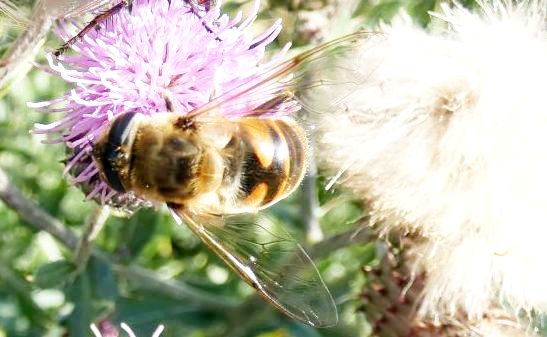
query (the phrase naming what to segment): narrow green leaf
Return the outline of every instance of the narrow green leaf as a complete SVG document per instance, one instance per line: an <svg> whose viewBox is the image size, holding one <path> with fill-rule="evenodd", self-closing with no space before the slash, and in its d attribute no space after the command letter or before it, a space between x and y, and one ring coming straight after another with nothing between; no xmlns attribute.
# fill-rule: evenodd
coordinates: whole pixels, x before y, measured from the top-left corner
<svg viewBox="0 0 547 337"><path fill-rule="evenodd" d="M92 310L92 295L90 279L87 273L81 273L67 289L67 298L74 304L74 309L67 318L67 327L69 336L89 336L89 324L93 321Z"/></svg>
<svg viewBox="0 0 547 337"><path fill-rule="evenodd" d="M37 269L34 275L35 284L41 288L52 288L62 286L66 282L70 275L75 269L74 265L70 262L66 260L60 260L43 265Z"/></svg>
<svg viewBox="0 0 547 337"><path fill-rule="evenodd" d="M118 294L117 283L114 275L112 271L112 267L110 263L98 257L91 257L88 263L87 272L92 283L92 290L95 298L98 299L110 301L114 301Z"/></svg>

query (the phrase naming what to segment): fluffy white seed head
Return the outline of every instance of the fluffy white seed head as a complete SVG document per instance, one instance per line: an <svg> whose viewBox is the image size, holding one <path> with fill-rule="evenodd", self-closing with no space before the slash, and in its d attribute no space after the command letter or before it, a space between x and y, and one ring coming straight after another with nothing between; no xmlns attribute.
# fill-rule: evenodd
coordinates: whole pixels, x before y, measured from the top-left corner
<svg viewBox="0 0 547 337"><path fill-rule="evenodd" d="M387 229L395 228L418 232L428 240L414 252L428 275L421 312L430 315L452 315L462 309L476 318L485 312L493 300L511 304L516 309L547 311L547 138L547 0L531 0L513 4L509 1L480 2L481 10L471 12L457 5L442 7L442 13L433 14L446 22L444 29L425 31L403 16L366 41L352 55L337 59L337 69L326 77L335 84L320 87L306 99L306 104L319 111L321 156L333 174L343 172L338 180L369 201L376 218Z"/></svg>

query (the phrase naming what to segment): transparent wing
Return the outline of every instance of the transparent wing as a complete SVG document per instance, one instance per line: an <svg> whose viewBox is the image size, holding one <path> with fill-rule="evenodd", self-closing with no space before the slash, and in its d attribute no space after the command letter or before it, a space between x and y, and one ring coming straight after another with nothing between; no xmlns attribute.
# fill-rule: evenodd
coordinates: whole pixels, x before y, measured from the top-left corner
<svg viewBox="0 0 547 337"><path fill-rule="evenodd" d="M175 207L169 207L177 223L184 223L214 252L260 294L263 298L289 317L317 327L324 327L336 325L338 321L336 306L317 269L303 248L285 233L279 233L265 224L255 215L237 215L225 217L199 216Z"/></svg>
<svg viewBox="0 0 547 337"><path fill-rule="evenodd" d="M348 57L356 57L363 40L371 36L377 36L377 33L359 31L322 44L299 54L285 61L278 63L274 61L272 66L268 66L259 74L251 78L235 88L226 92L200 107L188 113L188 118L204 114L217 114L229 116L231 111L238 111L238 114L251 115L264 115L275 114L280 105L286 103L293 102L295 97L301 105L308 106L306 97L309 90L318 87L325 87L333 84L340 85L339 80L335 83L331 83L332 74L348 74L344 89L347 92L352 92L361 80L357 75L357 71L350 66L340 66L336 59ZM335 97L330 102L338 102ZM346 94L340 93L341 98Z"/></svg>
<svg viewBox="0 0 547 337"><path fill-rule="evenodd" d="M104 0L43 0L44 8L50 15L54 17L65 18L74 17L89 13L94 10L99 8L104 5L109 4L113 5L120 1Z"/></svg>

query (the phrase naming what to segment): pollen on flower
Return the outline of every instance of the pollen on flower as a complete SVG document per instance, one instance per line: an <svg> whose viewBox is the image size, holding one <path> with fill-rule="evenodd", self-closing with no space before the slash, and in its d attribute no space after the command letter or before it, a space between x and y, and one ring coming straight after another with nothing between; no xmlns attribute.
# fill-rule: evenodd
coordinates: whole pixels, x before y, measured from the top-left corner
<svg viewBox="0 0 547 337"><path fill-rule="evenodd" d="M266 46L274 40L280 31L282 25L279 20L261 34L255 36L249 31L258 13L259 0L255 0L253 10L245 20L241 12L233 18L221 13L219 1L215 4L197 5L190 1L134 0L131 11L124 9L115 15L98 29L89 31L82 39L74 44L72 53L68 52L57 59L48 53L47 58L51 72L73 85L72 89L59 98L50 101L28 104L45 113L60 113L62 118L50 124L35 126L34 132L49 135L47 143L63 143L66 147L67 156L65 172L71 176L72 182L83 190L88 198L126 208L138 207L146 203L133 195L118 193L110 188L102 179L92 157L92 147L115 117L126 112L136 111L149 116L159 112L171 111L183 115L240 86L257 80L279 59L279 55L267 62L262 62ZM281 89L281 85L247 99L236 97L222 107L220 113L228 117L235 117L247 114L255 107L268 101ZM64 41L73 36L73 31L78 29L65 22L58 30L58 34ZM285 114L298 109L296 103L279 104L278 113ZM170 98L169 104L165 101L166 93Z"/></svg>

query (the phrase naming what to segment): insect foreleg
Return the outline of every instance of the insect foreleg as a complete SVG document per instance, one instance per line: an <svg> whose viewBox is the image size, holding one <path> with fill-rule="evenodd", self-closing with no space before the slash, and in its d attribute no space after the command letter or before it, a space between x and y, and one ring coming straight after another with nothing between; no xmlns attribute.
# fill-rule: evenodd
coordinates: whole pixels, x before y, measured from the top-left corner
<svg viewBox="0 0 547 337"><path fill-rule="evenodd" d="M59 48L54 52L54 56L58 57L71 47L76 42L81 39L92 29L98 27L126 7L131 11L133 0L123 0L111 8L104 12L98 15L92 20L75 36L71 38L67 41Z"/></svg>

